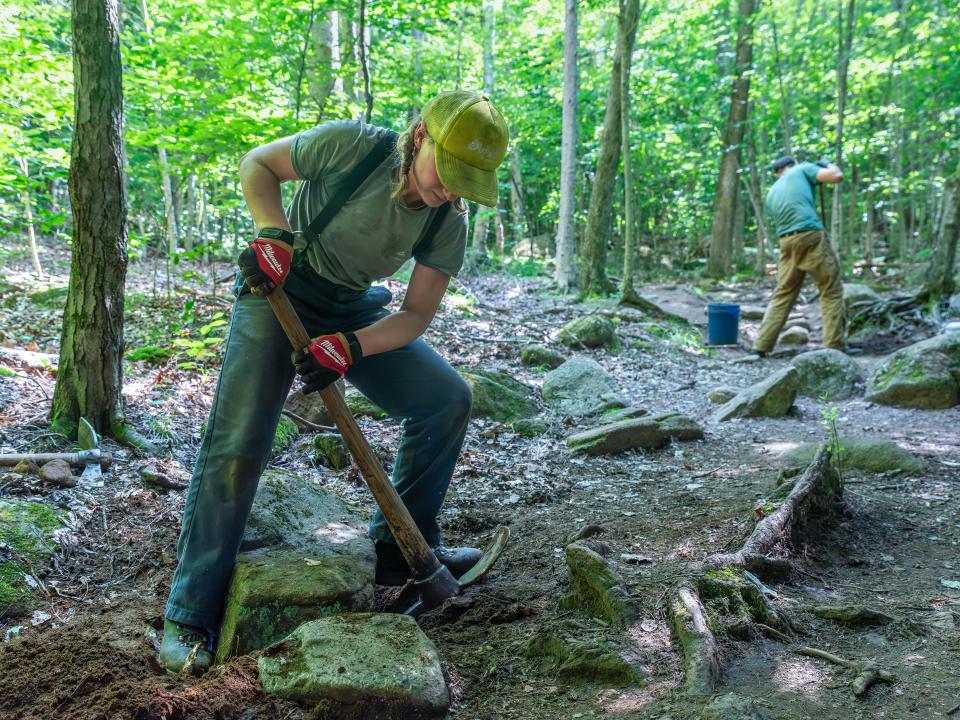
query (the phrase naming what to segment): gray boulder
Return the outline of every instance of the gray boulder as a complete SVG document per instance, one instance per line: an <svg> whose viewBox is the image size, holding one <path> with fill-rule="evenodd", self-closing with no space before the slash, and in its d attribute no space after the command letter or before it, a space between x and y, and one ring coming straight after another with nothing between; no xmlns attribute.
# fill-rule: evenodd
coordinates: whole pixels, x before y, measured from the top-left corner
<svg viewBox="0 0 960 720"><path fill-rule="evenodd" d="M653 417L643 417L606 424L567 437L567 445L573 451L590 455L611 454L633 449L655 449L667 445L671 439L680 440L691 440L702 439L704 435L702 428L689 418L680 414L665 414Z"/></svg>
<svg viewBox="0 0 960 720"><path fill-rule="evenodd" d="M843 283L843 295L845 307L849 311L852 305L863 302L876 302L880 300L880 296L871 288L867 285L854 283Z"/></svg>
<svg viewBox="0 0 960 720"><path fill-rule="evenodd" d="M532 397L532 389L503 372L474 369L457 371L472 390L472 416L477 417L487 417L503 423L510 423L518 419L530 417L538 414L539 410Z"/></svg>
<svg viewBox="0 0 960 720"><path fill-rule="evenodd" d="M615 327L613 322L605 316L594 314L575 319L562 327L557 335L557 340L569 347L598 347L602 346L613 347L616 343Z"/></svg>
<svg viewBox="0 0 960 720"><path fill-rule="evenodd" d="M875 368L867 383L866 399L875 403L925 409L940 409L954 406L960 402L960 333L952 333L932 338L901 349L889 356Z"/></svg>
<svg viewBox="0 0 960 720"><path fill-rule="evenodd" d="M743 390L717 410L713 417L715 421L724 421L737 417L778 417L786 414L792 406L797 393L799 377L799 373L796 368L789 366L774 373L767 378Z"/></svg>
<svg viewBox="0 0 960 720"><path fill-rule="evenodd" d="M311 717L322 717L331 720L421 720L444 717L449 709L450 697L436 648L411 617L399 614L358 613L338 615L303 624L282 641L267 648L258 660L260 679L264 690L312 709Z"/></svg>
<svg viewBox="0 0 960 720"><path fill-rule="evenodd" d="M809 339L809 329L799 325L795 325L781 332L779 338L779 342L786 345L804 345L808 343Z"/></svg>
<svg viewBox="0 0 960 720"><path fill-rule="evenodd" d="M626 405L620 396L616 383L596 361L584 357L574 357L545 376L542 391L543 400L550 407L564 414L577 417L596 414L612 408L622 408Z"/></svg>
<svg viewBox="0 0 960 720"><path fill-rule="evenodd" d="M823 349L800 354L793 358L790 364L799 371L798 394L819 399L825 396L829 400L845 400L852 396L857 385L864 380L864 372L858 363L841 351L833 349Z"/></svg>
<svg viewBox="0 0 960 720"><path fill-rule="evenodd" d="M879 438L844 436L840 436L839 443L841 448L840 459L841 467L847 469L858 469L877 473L894 471L915 472L922 470L924 465L921 460L892 441ZM784 459L790 466L804 466L810 463L821 443L804 443L785 454Z"/></svg>
<svg viewBox="0 0 960 720"><path fill-rule="evenodd" d="M558 367L566 361L565 355L540 344L526 345L521 351L520 356L521 363L526 366L537 367L545 367L551 369Z"/></svg>
<svg viewBox="0 0 960 720"><path fill-rule="evenodd" d="M365 520L336 496L295 475L272 470L266 472L261 480L228 591L217 654L218 661L260 649L284 637L300 624L333 613L371 608L373 603L375 558L372 542L366 537Z"/></svg>

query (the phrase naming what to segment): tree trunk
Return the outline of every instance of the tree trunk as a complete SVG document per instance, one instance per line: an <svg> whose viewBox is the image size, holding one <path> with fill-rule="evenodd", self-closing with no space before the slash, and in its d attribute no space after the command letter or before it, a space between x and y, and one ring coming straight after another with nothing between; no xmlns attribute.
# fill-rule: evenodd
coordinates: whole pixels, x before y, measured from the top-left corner
<svg viewBox="0 0 960 720"><path fill-rule="evenodd" d="M482 7L481 24L481 30L483 46L483 82L484 92L488 95L492 95L494 91L494 62L496 23L494 2L490 0L485 0ZM475 259L482 257L487 253L485 244L490 223L494 218L496 208L490 208L481 205L477 208L472 250Z"/></svg>
<svg viewBox="0 0 960 720"><path fill-rule="evenodd" d="M21 172L25 181L25 187L21 194L21 199L24 206L25 217L28 235L29 246L36 276L41 277L43 273L39 257L34 221L33 212L32 194L30 188L29 166L26 158L20 155L17 159Z"/></svg>
<svg viewBox="0 0 960 720"><path fill-rule="evenodd" d="M734 218L739 190L739 156L744 134L749 96L749 72L752 66L752 44L753 22L758 0L739 0L737 20L737 38L735 75L724 140L716 199L714 206L708 265L708 274L713 277L725 277L731 272L732 238L734 227Z"/></svg>
<svg viewBox="0 0 960 720"><path fill-rule="evenodd" d="M338 38L338 49L340 61L342 80L342 91L347 104L358 102L356 83L358 69L356 65L356 27L350 12L345 8L338 12L339 29Z"/></svg>
<svg viewBox="0 0 960 720"><path fill-rule="evenodd" d="M624 199L624 250L623 273L621 288L621 302L630 302L636 300L636 293L633 284L635 252L632 171L630 139L630 118L629 114L630 104L630 61L623 63L621 75L621 138L623 161Z"/></svg>
<svg viewBox="0 0 960 720"><path fill-rule="evenodd" d="M844 16L842 0L838 0L838 67L837 112L838 116L835 139L834 162L838 165L842 165L843 129L847 89L847 79L849 63L852 51L853 25L855 13L855 0L848 0L846 11L846 26L844 32ZM842 235L843 215L841 205L841 192L839 187L834 187L830 237L832 246L838 251L842 249ZM851 203L853 198L851 193Z"/></svg>
<svg viewBox="0 0 960 720"><path fill-rule="evenodd" d="M555 277L559 290L564 293L569 292L574 281L575 272L574 263L574 213L576 197L576 133L578 78L577 63L578 39L576 0L565 0L564 57L561 158L558 223L556 241L556 257Z"/></svg>
<svg viewBox="0 0 960 720"><path fill-rule="evenodd" d="M770 20L774 44L776 67L779 90L781 101L781 118L783 129L783 142L784 154L788 155L792 153L792 146L790 132L790 111L788 95L783 82L783 72L776 24L774 18L771 16Z"/></svg>
<svg viewBox="0 0 960 720"><path fill-rule="evenodd" d="M756 151L752 137L748 143L748 164L750 177L747 187L750 200L756 217L757 227L757 239L758 245L757 250L756 271L758 276L762 278L766 273L766 249L769 244L769 240L758 171L756 160Z"/></svg>
<svg viewBox="0 0 960 720"><path fill-rule="evenodd" d="M359 59L363 82L363 90L365 102L364 122L369 123L372 116L373 98L371 93L370 76L367 52L366 2L366 0L360 0L359 9L359 25L358 29L357 42L359 50Z"/></svg>
<svg viewBox="0 0 960 720"><path fill-rule="evenodd" d="M891 56L890 75L892 103L896 110L890 114L892 126L891 135L893 139L892 158L892 174L895 179L893 205L895 213L893 229L889 243L888 258L898 258L902 256L906 237L906 226L904 188L905 143L904 122L900 111L903 107L903 88L900 53L906 38L909 0L893 0L893 7L897 14L897 31L894 35L894 43Z"/></svg>
<svg viewBox="0 0 960 720"><path fill-rule="evenodd" d="M322 11L313 23L310 35L310 45L312 52L308 52L306 62L307 81L312 110L318 124L327 118L327 105L335 84L336 74L334 59L337 37L336 20L333 16L334 12Z"/></svg>
<svg viewBox="0 0 960 720"><path fill-rule="evenodd" d="M309 15L308 25L303 38L303 42L298 63L297 78L295 86L295 111L294 115L295 121L299 121L302 105L302 89L307 67L307 56L311 42L315 17L315 0L311 0Z"/></svg>
<svg viewBox="0 0 960 720"><path fill-rule="evenodd" d="M952 294L956 290L954 271L957 245L960 234L960 165L945 183L938 213L934 250L928 269L924 291L931 297L938 298Z"/></svg>
<svg viewBox="0 0 960 720"><path fill-rule="evenodd" d="M509 173L510 177L511 205L513 222L512 233L515 242L519 242L528 236L530 229L527 219L527 213L525 204L519 147L515 142L510 153L510 160Z"/></svg>
<svg viewBox="0 0 960 720"><path fill-rule="evenodd" d="M126 269L126 199L123 172L121 65L117 0L73 0L72 17L75 118L69 181L74 228L70 282L64 313L60 355L51 415L52 425L72 436L81 415L100 433L116 433L122 414L122 372L124 289Z"/></svg>
<svg viewBox="0 0 960 720"><path fill-rule="evenodd" d="M624 64L631 61L639 14L639 0L620 0L616 46L612 64L600 151L591 194L582 253L579 285L581 295L596 294L607 294L611 289L609 280L606 274L606 250L609 234L613 191L621 148L621 80Z"/></svg>

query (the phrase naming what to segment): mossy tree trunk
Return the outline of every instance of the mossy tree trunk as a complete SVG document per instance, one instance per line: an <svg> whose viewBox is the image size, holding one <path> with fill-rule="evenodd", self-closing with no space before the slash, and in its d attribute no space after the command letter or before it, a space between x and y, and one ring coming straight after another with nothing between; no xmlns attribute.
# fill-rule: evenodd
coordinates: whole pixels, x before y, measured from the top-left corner
<svg viewBox="0 0 960 720"><path fill-rule="evenodd" d="M122 91L117 0L73 0L72 25L74 46L75 124L69 180L74 227L70 281L63 321L60 358L51 415L53 426L73 436L80 416L86 417L99 432L111 432L121 415L124 289L127 259L126 194L123 177L122 112Z"/></svg>
<svg viewBox="0 0 960 720"><path fill-rule="evenodd" d="M579 286L582 295L597 294L607 294L612 288L605 269L607 243L609 239L613 189L621 150L621 87L624 64L630 62L634 45L640 9L638 0L620 0L617 40L610 77L600 154L597 164L590 201L582 254Z"/></svg>

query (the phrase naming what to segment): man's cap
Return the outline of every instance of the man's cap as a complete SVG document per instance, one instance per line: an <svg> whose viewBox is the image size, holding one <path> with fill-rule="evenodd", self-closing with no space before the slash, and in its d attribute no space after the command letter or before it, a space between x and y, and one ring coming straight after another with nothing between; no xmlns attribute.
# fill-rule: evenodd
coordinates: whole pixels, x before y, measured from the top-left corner
<svg viewBox="0 0 960 720"><path fill-rule="evenodd" d="M796 161L794 157L789 155L778 158L772 165L772 170L775 172L792 165L796 165Z"/></svg>
<svg viewBox="0 0 960 720"><path fill-rule="evenodd" d="M423 107L422 116L428 132L434 141L437 173L445 188L452 193L487 206L496 207L498 199L498 186L496 172L506 153L509 137L506 121L487 96L465 90L440 93Z"/></svg>

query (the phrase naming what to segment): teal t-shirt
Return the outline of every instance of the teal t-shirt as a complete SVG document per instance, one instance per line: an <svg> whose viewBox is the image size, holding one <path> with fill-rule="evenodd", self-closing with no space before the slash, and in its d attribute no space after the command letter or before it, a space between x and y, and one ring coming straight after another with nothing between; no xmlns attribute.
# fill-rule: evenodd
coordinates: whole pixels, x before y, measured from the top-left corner
<svg viewBox="0 0 960 720"><path fill-rule="evenodd" d="M391 157L374 170L326 227L317 242L309 243L302 233L318 214L352 168L370 152L385 130L356 121L331 121L303 132L295 138L291 152L292 166L302 180L286 213L296 237L295 250L305 254L310 265L320 276L334 284L358 290L366 289L374 281L390 276L409 258L451 276L457 275L462 265L466 246L467 214L452 208L429 245L419 243L437 210L428 207L410 208L401 199L392 197L398 170Z"/></svg>
<svg viewBox="0 0 960 720"><path fill-rule="evenodd" d="M814 188L818 183L816 176L821 168L813 163L803 163L790 168L781 175L767 193L765 203L767 211L773 220L778 237L792 233L809 230L825 230L817 213L814 196Z"/></svg>

